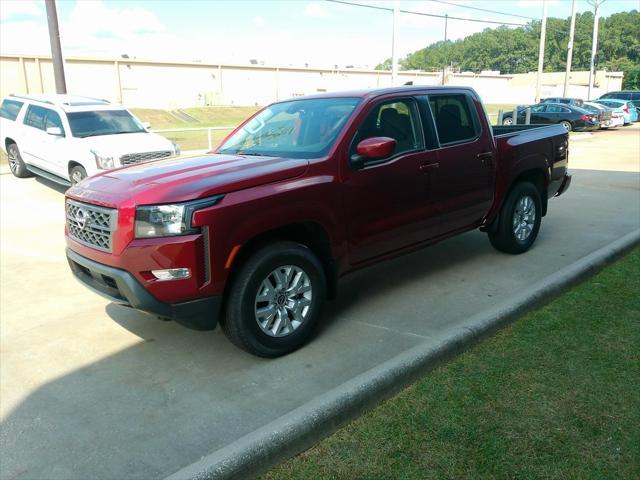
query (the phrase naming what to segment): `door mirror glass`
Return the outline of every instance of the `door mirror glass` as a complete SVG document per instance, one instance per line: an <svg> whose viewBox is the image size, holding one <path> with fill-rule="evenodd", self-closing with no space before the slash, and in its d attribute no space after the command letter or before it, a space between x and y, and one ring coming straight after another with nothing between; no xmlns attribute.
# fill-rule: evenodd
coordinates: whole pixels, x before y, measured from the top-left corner
<svg viewBox="0 0 640 480"><path fill-rule="evenodd" d="M58 127L49 127L46 129L46 133L50 135L57 136L63 136L62 129Z"/></svg>

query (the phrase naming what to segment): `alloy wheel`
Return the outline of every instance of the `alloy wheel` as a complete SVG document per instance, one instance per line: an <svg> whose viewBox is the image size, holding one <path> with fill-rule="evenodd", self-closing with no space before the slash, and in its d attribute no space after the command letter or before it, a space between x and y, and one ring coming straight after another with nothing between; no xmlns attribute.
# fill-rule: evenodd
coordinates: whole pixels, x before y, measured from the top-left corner
<svg viewBox="0 0 640 480"><path fill-rule="evenodd" d="M526 195L519 199L515 206L512 227L515 238L521 242L525 242L532 233L535 223L537 214L534 201L530 196Z"/></svg>
<svg viewBox="0 0 640 480"><path fill-rule="evenodd" d="M309 316L312 300L313 289L309 275L300 267L292 265L285 265L274 269L261 283L255 299L255 318L262 332L272 337L284 337L290 335L302 325Z"/></svg>

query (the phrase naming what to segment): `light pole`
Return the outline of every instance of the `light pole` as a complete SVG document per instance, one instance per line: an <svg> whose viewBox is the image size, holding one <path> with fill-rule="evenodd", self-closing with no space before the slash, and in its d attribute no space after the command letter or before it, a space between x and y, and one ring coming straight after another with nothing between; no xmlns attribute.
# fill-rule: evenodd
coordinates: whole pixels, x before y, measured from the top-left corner
<svg viewBox="0 0 640 480"><path fill-rule="evenodd" d="M563 96L567 97L568 93L569 75L570 77L572 59L574 36L575 30L576 8L576 0L572 0L572 15L570 25L570 33L567 52L566 68L564 84L563 92Z"/></svg>
<svg viewBox="0 0 640 480"><path fill-rule="evenodd" d="M61 94L65 94L67 93L63 59L60 41L57 12L55 0L45 0L50 41L54 74L56 89L56 93Z"/></svg>
<svg viewBox="0 0 640 480"><path fill-rule="evenodd" d="M541 79L543 71L544 57L545 44L546 32L547 8L547 4L546 0L543 0L543 15L541 25L540 41L539 50L538 69L537 73L536 84L535 103L538 103L540 100L541 84Z"/></svg>
<svg viewBox="0 0 640 480"><path fill-rule="evenodd" d="M595 75L594 69L595 67L595 59L597 51L598 28L599 26L599 7L606 0L588 0L588 3L594 6L594 20L593 29L592 46L590 63L589 80L588 89L587 100L591 100L591 93Z"/></svg>
<svg viewBox="0 0 640 480"><path fill-rule="evenodd" d="M397 83L398 71L398 47L397 45L398 41L398 37L399 29L398 31L399 9L399 0L394 0L393 17L392 42L392 86L395 86Z"/></svg>
<svg viewBox="0 0 640 480"><path fill-rule="evenodd" d="M444 43L443 48L446 53L447 32L448 28L448 14L443 15L445 19L444 36ZM442 73L442 85L444 86L445 85L445 81L446 61L443 66Z"/></svg>

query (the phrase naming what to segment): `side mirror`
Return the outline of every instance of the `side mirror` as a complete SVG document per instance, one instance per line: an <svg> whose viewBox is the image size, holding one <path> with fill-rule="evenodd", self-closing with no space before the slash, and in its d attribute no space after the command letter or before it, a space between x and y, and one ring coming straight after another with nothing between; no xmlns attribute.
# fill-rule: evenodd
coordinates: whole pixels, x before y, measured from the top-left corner
<svg viewBox="0 0 640 480"><path fill-rule="evenodd" d="M359 142L356 148L356 154L351 157L351 161L352 167L359 169L363 168L365 163L366 159L379 159L387 157L394 153L397 143L395 139L388 137L372 137Z"/></svg>
<svg viewBox="0 0 640 480"><path fill-rule="evenodd" d="M147 130L149 130L151 128L151 124L148 122L142 122L142 126Z"/></svg>
<svg viewBox="0 0 640 480"><path fill-rule="evenodd" d="M63 136L62 129L58 127L49 127L46 129L46 133L50 135L57 136Z"/></svg>

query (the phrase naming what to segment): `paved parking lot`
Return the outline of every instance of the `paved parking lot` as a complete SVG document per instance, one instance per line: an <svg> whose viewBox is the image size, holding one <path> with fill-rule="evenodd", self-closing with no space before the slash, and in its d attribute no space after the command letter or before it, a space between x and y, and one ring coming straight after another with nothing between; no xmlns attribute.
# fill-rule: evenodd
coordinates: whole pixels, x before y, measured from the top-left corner
<svg viewBox="0 0 640 480"><path fill-rule="evenodd" d="M335 387L418 344L434 342L462 320L504 301L575 261L640 227L640 123L614 132L600 132L572 140L570 162L575 177L568 194L551 202L535 248L522 256L509 256L494 251L483 233L473 231L420 252L355 273L342 281L339 298L328 306L319 336L302 350L278 360L259 360L233 347L219 331L200 333L107 302L74 281L64 258L64 199L62 190L38 179L18 180L7 174L0 175L1 262L0 309L0 479L73 478L119 479L161 477L170 474L287 413Z"/></svg>

